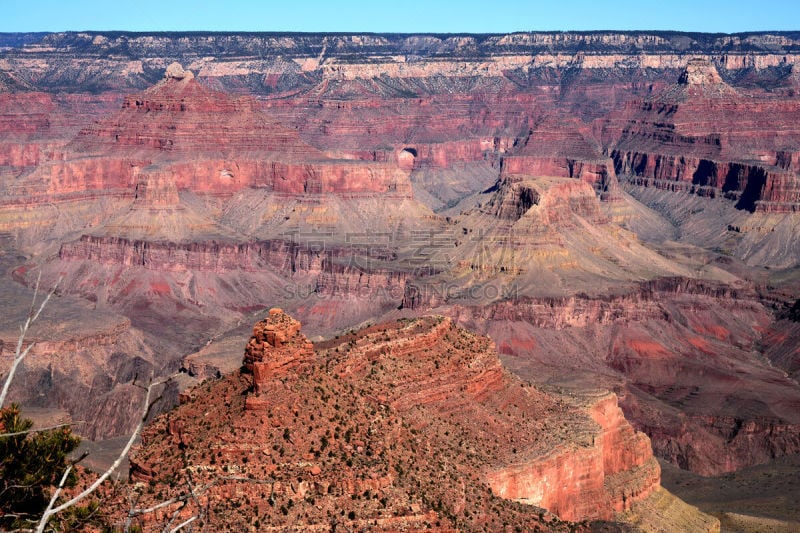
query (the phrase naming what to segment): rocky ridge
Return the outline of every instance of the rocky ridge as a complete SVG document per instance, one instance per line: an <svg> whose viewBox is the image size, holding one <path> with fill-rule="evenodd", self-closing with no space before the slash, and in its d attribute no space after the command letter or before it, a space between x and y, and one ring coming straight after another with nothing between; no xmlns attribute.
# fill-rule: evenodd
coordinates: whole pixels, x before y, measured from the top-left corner
<svg viewBox="0 0 800 533"><path fill-rule="evenodd" d="M243 86L264 91L287 91L312 85L321 79L370 78L381 73L389 73L391 77L422 77L434 70L447 77L502 75L509 70L581 68L603 70L625 68L680 69L687 57L701 56L731 70L760 69L777 69L788 63L793 64L800 50L797 34L790 32L711 35L670 32L525 32L502 35L439 35L251 33L247 34L203 33L190 34L105 32L75 32L25 36L7 34L10 45L3 49L3 74L20 85L66 88L82 87L97 90L112 88L140 88L155 80L170 62L179 59L191 69L230 88ZM65 54L92 58L92 64L80 76L58 64L57 59ZM254 72L260 75L247 80L245 75Z"/></svg>
<svg viewBox="0 0 800 533"><path fill-rule="evenodd" d="M762 365L764 355L757 352L771 320L767 311L746 288L736 294L729 288L676 279L643 286L629 294L610 297L524 298L487 306L455 306L438 308L469 327L489 333L497 342L505 363L518 374L534 381L581 389L589 383L602 383L621 394L621 404L633 425L650 435L655 454L684 468L709 475L730 471L798 452L796 404L800 401L794 381L782 370ZM788 353L779 343L775 343L775 353ZM550 370L558 365L572 369L567 372ZM724 357L725 365L715 363Z"/></svg>
<svg viewBox="0 0 800 533"><path fill-rule="evenodd" d="M132 479L149 484L153 490L142 492L143 501L172 494L169 483L189 474L195 487L204 487L198 503L210 510L203 520L212 525L219 524L279 528L293 523L295 527L387 530L431 528L438 531L488 529L534 523L551 530L568 528L542 507L568 520L612 519L617 512L634 507L658 488L659 468L650 452L647 438L627 425L612 394L566 398L528 386L501 368L490 340L469 334L442 317L429 317L375 326L318 344L315 351L299 332L300 323L274 308L265 320L257 324L246 349L242 371L187 392L179 409L159 418L144 434L142 445L132 456ZM174 511L170 508L153 518L143 518L146 531ZM177 511L181 517L196 512L190 504ZM576 484L562 484L564 476L575 476Z"/></svg>

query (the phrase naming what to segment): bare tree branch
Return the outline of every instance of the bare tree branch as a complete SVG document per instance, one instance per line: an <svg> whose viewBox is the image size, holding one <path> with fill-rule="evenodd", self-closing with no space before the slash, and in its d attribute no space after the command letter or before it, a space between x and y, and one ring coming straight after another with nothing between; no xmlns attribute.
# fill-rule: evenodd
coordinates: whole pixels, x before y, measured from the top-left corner
<svg viewBox="0 0 800 533"><path fill-rule="evenodd" d="M43 300L37 309L35 309L35 302L38 294L41 277L40 271L34 290L34 294L26 321L20 328L20 333L16 347L14 360L4 383L3 389L0 393L0 408L4 405L11 383L19 365L28 354L35 343L32 343L23 350L22 348L25 338L30 327L38 318L54 293L62 278L59 278Z"/></svg>
<svg viewBox="0 0 800 533"><path fill-rule="evenodd" d="M185 472L185 479L189 493L178 498L183 501L183 505L174 511L170 519L165 526L163 530L164 533L174 533L198 519L202 519L204 515L203 509L191 480L191 472ZM171 524L178 517L182 510L186 508L189 502L189 499L193 500L198 509L198 513L194 515L174 528L170 529ZM215 481L199 489L204 492L214 485Z"/></svg>
<svg viewBox="0 0 800 533"><path fill-rule="evenodd" d="M114 473L127 456L133 444L141 432L154 406L161 398L160 396L151 402L151 397L154 387L161 385L172 379L174 375L157 382L150 381L146 388L137 384L135 378L133 384L146 391L143 406L143 415L120 454L108 469L86 489L76 496L56 507L56 502L61 495L75 464L85 458L87 454L83 454L80 458L70 463L65 470L38 522L35 533L42 533L50 520L56 514L73 506L91 494ZM53 295L62 279L60 277L38 306L35 304L39 294L41 278L40 272L35 285L33 297L26 320L20 327L20 332L17 342L13 361L0 393L0 408L4 405L13 379L19 366L35 345L33 342L23 349L25 339L31 326L39 317ZM195 490L188 479L189 493L185 498L175 499L141 511L131 509L128 520L140 513L149 512L182 500L185 508L189 497L199 504ZM50 427L0 434L0 437L11 437L55 429L72 425L75 422L55 425ZM171 531L178 531L198 518L197 514L177 526ZM207 490L208 486L200 488L201 492ZM177 510L170 522L178 516Z"/></svg>
<svg viewBox="0 0 800 533"><path fill-rule="evenodd" d="M199 509L202 509L202 505L195 490L195 489L190 471L186 471L185 476L186 482L189 489L189 493ZM204 488L202 487L200 488L204 491L212 485L208 485L210 486Z"/></svg>
<svg viewBox="0 0 800 533"><path fill-rule="evenodd" d="M47 522L46 516L49 520L49 517L47 511L50 510L55 503L64 487L70 473L74 465L70 464L66 469L55 491L54 491L47 508L36 530L37 533L42 533Z"/></svg>
<svg viewBox="0 0 800 533"><path fill-rule="evenodd" d="M130 509L128 513L128 517L134 517L142 515L151 513L157 510L179 502L185 501L190 496L184 495L165 500L151 507L143 509Z"/></svg>
<svg viewBox="0 0 800 533"><path fill-rule="evenodd" d="M208 512L204 509L199 497L221 481L238 481L259 484L270 484L274 494L274 479L259 479L242 476L217 476L207 484L194 486L191 477L191 472L186 472L185 478L189 492L164 501L147 508L134 508L132 502L123 531L129 531L134 518L151 513L177 503L183 504L173 512L163 529L164 533L175 532L197 520L203 520ZM169 528L181 511L186 508L189 500L193 500L199 511L189 519L172 529Z"/></svg>
<svg viewBox="0 0 800 533"><path fill-rule="evenodd" d="M133 513L135 509L135 506L138 502L140 498L140 494L133 492L129 492L127 498L130 505L130 509L123 529L124 533L129 533L133 518Z"/></svg>
<svg viewBox="0 0 800 533"><path fill-rule="evenodd" d="M178 502L183 502L191 498L196 499L196 494L201 494L216 484L216 480L194 490L189 494L181 495L159 503L151 507L143 509L131 509L128 513L129 517L134 517L150 513Z"/></svg>
<svg viewBox="0 0 800 533"><path fill-rule="evenodd" d="M43 432L64 427L72 426L73 425L82 423L85 421L74 421L72 422L64 423L46 427L40 428L34 428L23 431L21 431L10 433L0 433L0 438L3 438L17 436L33 433Z"/></svg>
<svg viewBox="0 0 800 533"><path fill-rule="evenodd" d="M194 515L174 528L172 529L171 529L169 533L175 533L177 532L194 521L198 519L198 515Z"/></svg>
<svg viewBox="0 0 800 533"><path fill-rule="evenodd" d="M163 529L163 533L169 533L171 525L176 519L184 508L188 505L188 498L183 500L182 505L175 510L166 524Z"/></svg>
<svg viewBox="0 0 800 533"><path fill-rule="evenodd" d="M74 505L95 491L119 466L127 456L129 451L142 429L151 411L153 406L161 397L152 402L150 400L151 394L154 387L165 383L174 377L172 375L168 378L158 382L151 382L147 387L143 407L144 413L134 431L131 435L127 443L114 462L95 482L82 492L73 498L57 507L53 508L57 494L55 494L42 516L36 531L38 533L42 533L47 523L52 516ZM65 482L68 471L72 468L71 464L61 482ZM55 491L60 494L60 488Z"/></svg>

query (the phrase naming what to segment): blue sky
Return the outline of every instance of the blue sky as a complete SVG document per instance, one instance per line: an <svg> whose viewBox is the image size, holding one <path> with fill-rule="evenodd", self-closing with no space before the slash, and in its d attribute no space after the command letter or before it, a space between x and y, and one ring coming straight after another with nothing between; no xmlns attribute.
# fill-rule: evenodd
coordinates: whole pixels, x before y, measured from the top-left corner
<svg viewBox="0 0 800 533"><path fill-rule="evenodd" d="M671 30L733 33L747 31L800 29L800 0L479 0L445 1L435 0L366 1L266 0L0 0L0 32L85 30L174 31L200 30L221 31L251 31L493 33L533 30L592 30L605 29L628 30Z"/></svg>

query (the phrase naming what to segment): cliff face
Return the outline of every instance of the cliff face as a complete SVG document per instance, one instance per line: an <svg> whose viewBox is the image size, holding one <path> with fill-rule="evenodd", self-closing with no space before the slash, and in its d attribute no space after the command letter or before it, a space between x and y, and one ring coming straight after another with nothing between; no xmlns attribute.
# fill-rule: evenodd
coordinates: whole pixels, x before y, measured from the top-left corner
<svg viewBox="0 0 800 533"><path fill-rule="evenodd" d="M587 516L610 519L617 513L630 509L636 502L646 499L659 485L660 469L651 451L649 439L642 433L633 430L624 417L613 394L595 398L588 406L592 418L600 427L600 433L592 436L592 446L583 449L554 451L550 456L529 463L517 464L489 473L489 482L495 494L546 508L568 520L578 520Z"/></svg>
<svg viewBox="0 0 800 533"><path fill-rule="evenodd" d="M375 251L348 247L317 249L309 244L277 240L245 243L204 242L180 243L142 241L111 237L83 236L80 240L62 245L58 255L61 260L75 266L95 264L94 274L83 269L73 281L78 285L85 285L87 276L98 276L106 280L108 297L112 298L126 294L126 286L110 273L123 267L153 272L155 276L159 276L176 281L184 273L200 276L204 273L216 274L222 277L240 275L256 278L282 277L289 283L306 284L309 290L320 295L340 295L364 298L370 295L401 298L409 273L388 268L381 268Z"/></svg>
<svg viewBox="0 0 800 533"><path fill-rule="evenodd" d="M41 179L28 180L24 178L38 167L53 159L59 158L70 139L89 121L108 112L118 103L116 95L52 94L32 91L18 92L5 92L0 89L0 180L4 184L0 196L0 210L7 211L8 206L25 206L35 202L35 196L46 192L47 184ZM16 212L11 218L16 218L22 227L26 223L23 219L31 215Z"/></svg>
<svg viewBox="0 0 800 533"><path fill-rule="evenodd" d="M589 127L573 117L550 117L532 127L527 137L520 141L502 160L502 174L509 175L549 176L579 179L590 184L600 193L607 193L601 197L607 200L615 197L608 192L614 193L618 187L613 162L604 154L601 146L594 138Z"/></svg>
<svg viewBox="0 0 800 533"><path fill-rule="evenodd" d="M601 383L622 392L621 406L635 427L647 433L657 455L686 469L709 475L732 471L776 457L798 453L796 407L800 402L794 381L783 371L763 362L771 352L776 361L791 365L791 352L774 335L787 340L792 337L767 328L771 321L769 312L757 301L754 291L679 279L647 283L628 294L613 297L527 298L485 306L443 308L462 323L488 331L497 342L506 362L516 373L534 380L581 388L588 383ZM548 371L554 364L571 370ZM760 355L761 346L773 346ZM719 358L724 358L726 365L718 365Z"/></svg>
<svg viewBox="0 0 800 533"><path fill-rule="evenodd" d="M200 491L197 496L212 509L206 519L217 527L237 527L253 520L236 502L248 501L247 509L257 509L261 526L280 527L288 523L312 528L334 521L355 528L368 524L377 531L430 526L439 531L500 527L501 523L537 524L555 530L572 526L553 520L548 510L567 520L612 519L658 488L660 471L644 435L633 430L622 416L613 393L572 398L542 391L522 383L502 368L490 341L455 327L449 319L434 317L378 325L318 344L315 352L299 330L300 323L274 308L265 320L257 324L243 356L246 374L237 373L187 392L179 409L156 420L144 433L142 446L131 455L132 480L147 481L163 494L172 493L167 480L189 470ZM147 531L157 526L160 515L141 517ZM190 516L194 502L178 512Z"/></svg>
<svg viewBox="0 0 800 533"><path fill-rule="evenodd" d="M8 77L28 86L46 85L63 90L80 87L98 90L113 88L139 88L153 81L170 62L180 58L201 76L228 87L273 92L280 92L309 86L321 80L368 79L387 73L393 78L424 78L433 71L445 77L500 76L514 70L579 68L600 70L631 69L680 69L690 57L704 57L729 70L776 68L793 63L800 50L797 34L792 32L739 34L727 36L662 32L619 32L517 33L505 35L444 36L440 35L206 34L142 34L111 32L52 33L14 41L5 51L3 69ZM76 78L54 59L60 53L94 58L90 65L83 65L83 77Z"/></svg>
<svg viewBox="0 0 800 533"><path fill-rule="evenodd" d="M227 195L253 186L293 194L344 193L411 194L406 172L415 171L432 194L442 187L432 169L450 168L455 164L502 166L504 174L533 174L587 180L607 201L620 199L616 173L635 183L728 198L749 212L793 214L798 208L797 151L793 65L798 44L794 33L715 36L666 33L531 33L456 37L375 35L150 35L89 32L14 39L4 54L3 69L31 86L53 91L67 83L72 89L127 91L157 85L125 99L120 113L85 128L65 151L43 153L40 144L10 146L4 157L17 163L36 164L40 167L21 184L26 198L52 202L54 195L92 190L91 199L112 190L128 195L143 167L164 165L180 189ZM42 107L23 121L26 128L39 130L63 112L59 105L42 101ZM231 97L218 89L240 92L244 89L271 96L262 103L246 97ZM93 57L90 73L81 62L82 76L74 76L75 65L64 57ZM175 68L160 82L157 75L176 58L190 70ZM456 198L481 189L479 182ZM109 154L128 153L123 161ZM256 49L263 59L252 59Z"/></svg>
<svg viewBox="0 0 800 533"><path fill-rule="evenodd" d="M737 201L737 207L751 211L784 213L797 211L800 191L793 161L797 159L794 149L800 139L791 118L799 107L792 97L770 98L743 93L724 83L714 66L701 59L694 59L687 66L676 85L641 105L640 109L631 113L618 141L612 144L612 155L617 173L632 176L637 185L662 187L672 190L688 190L703 195L723 195ZM785 122L787 126L777 133L770 125Z"/></svg>
<svg viewBox="0 0 800 533"><path fill-rule="evenodd" d="M277 300L295 308L318 331L336 331L396 308L402 299L411 270L398 268L391 261L393 251L373 249L364 246L322 245L318 242L295 242L278 239L265 241L205 241L182 243L84 235L80 240L61 245L58 260L50 264L45 273L47 281L61 275L69 292L93 302L99 307L110 306L129 316L135 325L166 339L185 351L209 340L209 332L234 326L240 318ZM175 215L186 221L186 212L179 212ZM34 282L30 274L21 278Z"/></svg>
<svg viewBox="0 0 800 533"><path fill-rule="evenodd" d="M75 432L88 439L103 439L131 432L140 415L138 403L142 397L142 391L132 383L154 371L169 354L156 354L147 346L145 334L133 327L129 319L108 309L103 315L93 315L88 303L72 298L55 296L50 302L25 339L25 347L33 345L11 384L9 401L18 402L27 407L62 409L68 411ZM19 327L28 315L33 292L9 280L3 280L0 284L0 293L6 303L0 325L0 371L5 375L13 358L19 334ZM165 391L165 397L170 398L176 391Z"/></svg>
<svg viewBox="0 0 800 533"><path fill-rule="evenodd" d="M261 112L255 99L232 96L203 87L176 63L161 81L141 94L127 97L118 113L80 131L58 156L42 163L41 168L25 179L33 183L43 182L46 193L56 197L63 194L89 190L130 189L137 183L139 174L155 171L170 175L177 188L206 193L230 193L244 188L261 187L279 192L297 194L305 193L356 192L378 193L382 192L407 193L411 190L406 175L396 165L332 160L299 139L297 133L279 124Z"/></svg>

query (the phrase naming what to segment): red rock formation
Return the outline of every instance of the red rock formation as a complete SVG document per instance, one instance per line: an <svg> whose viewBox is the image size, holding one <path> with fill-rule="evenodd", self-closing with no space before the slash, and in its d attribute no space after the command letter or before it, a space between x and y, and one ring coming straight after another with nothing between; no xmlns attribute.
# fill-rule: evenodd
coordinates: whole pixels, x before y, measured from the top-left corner
<svg viewBox="0 0 800 533"><path fill-rule="evenodd" d="M434 309L440 306L463 305L490 308L496 303L506 301L512 306L526 297L560 297L578 293L605 294L654 276L669 277L689 273L641 244L634 235L621 230L601 211L601 203L591 186L582 180L511 175L502 179L485 204L451 220L450 233L438 237L442 243L426 258L428 270L419 269L417 277L406 282L403 309Z"/></svg>
<svg viewBox="0 0 800 533"><path fill-rule="evenodd" d="M580 179L590 184L599 192L606 192L602 199L616 199L619 192L613 162L607 156L603 155L601 146L593 137L587 126L582 125L576 119L551 117L541 123L535 125L519 147L503 158L502 171L503 175L515 175L566 177Z"/></svg>
<svg viewBox="0 0 800 533"><path fill-rule="evenodd" d="M577 183L566 180L555 181L551 183L544 181L526 180L524 175L531 171L529 167L518 175L512 175L500 181L498 193L489 201L484 209L499 219L517 222L527 214L529 219L535 214L537 219L536 224L541 226L569 224L570 215L577 215L594 223L601 223L606 221L591 190L581 183ZM536 210L530 211L535 206Z"/></svg>
<svg viewBox="0 0 800 533"><path fill-rule="evenodd" d="M694 279L675 277L665 278L640 283L638 287L623 294L593 297L584 294L565 297L520 297L515 300L499 302L489 306L464 308L465 316L490 320L523 321L538 327L558 330L573 327L586 327L594 324L605 325L619 321L628 322L638 322L663 318L664 314L661 303L668 300L685 296L688 305L692 305L692 296L704 300L719 300L727 307L739 305L759 313L763 308L755 301L756 295L752 289L746 288L736 289L727 285L703 282Z"/></svg>
<svg viewBox="0 0 800 533"><path fill-rule="evenodd" d="M548 519L544 506L568 520L612 518L659 487L659 469L649 450L648 439L625 422L612 394L600 394L590 398L562 397L526 386L502 368L490 342L454 327L450 320L436 317L379 325L319 344L315 355L299 330L299 323L275 308L257 325L245 351L244 364L253 376L238 373L201 386L187 394L179 409L158 419L143 435L142 445L131 457L133 480L146 481L163 495L172 493L167 481L190 470L200 503L212 510L203 518L216 527L236 527L252 521L252 516L237 510L241 501L249 501L248 509L256 509L261 526L280 527L287 522L313 528L334 519L354 527L368 526L379 531L432 526L435 531L496 529L503 524L539 524L555 530L580 527ZM171 505L165 513L139 517L147 532L173 512L190 517L195 502L181 508ZM180 446L180 458L170 451ZM245 401L242 389L251 391Z"/></svg>
<svg viewBox="0 0 800 533"><path fill-rule="evenodd" d="M56 95L38 92L0 92L0 181L3 185L3 191L0 195L0 203L8 203L11 199L23 202L31 200L24 197L32 193L19 178L41 164L62 154L63 148L77 131L98 115L110 110L115 97L111 95L91 96L78 94Z"/></svg>
<svg viewBox="0 0 800 533"><path fill-rule="evenodd" d="M166 355L155 366L166 369L248 313L276 300L298 311L305 324L338 331L397 308L405 294L404 314L440 304L489 329L518 323L548 331L526 339L502 338L508 356L527 343L536 357L562 334L562 350L608 355L595 365L573 353L587 367L646 391L635 399L651 395L688 418L633 417L652 434L660 455L693 468L726 469L794 449L791 416L772 411L782 400L770 394L769 407L743 409L768 415L738 423L730 408L666 383L676 371L720 369L720 381L742 382L725 367L729 358L746 361L736 371L753 373L755 381L782 380L745 356L758 336L745 319L703 315L720 309L767 327L768 313L737 288L717 297L695 289L681 298L667 290L639 297L640 282L664 276L707 276L740 287L738 266L720 266L669 252L656 253L608 219L594 197L620 199L615 172L637 183L730 198L757 215L795 212L798 204L799 136L791 64L798 60L791 35L704 36L600 33L437 38L413 36L184 36L50 35L40 44L4 52L0 84L56 90L138 90L119 105L121 96L0 94L0 240L11 240L43 266L46 282L65 276L64 290L97 303L96 316L114 308L149 333L147 343ZM421 210L410 199L409 175L427 192L441 190L442 218ZM173 65L153 88L151 76L179 54L188 54L197 78ZM793 251L797 231L775 231L768 247ZM547 361L536 372L551 373L571 363L563 357ZM610 338L609 330L644 323L648 329ZM358 244L359 234L372 232L391 242ZM112 102L117 112L86 125ZM621 402L630 413L638 413L630 392ZM738 405L742 398L723 387L721 395ZM734 314L726 297L745 300ZM264 99L234 96L255 89ZM727 447L738 424L746 429ZM476 200L463 200L474 192L487 192ZM36 273L16 276L31 283Z"/></svg>
<svg viewBox="0 0 800 533"><path fill-rule="evenodd" d="M792 125L800 107L794 99L742 94L724 83L713 66L705 60L692 60L682 74L677 85L641 105L638 110L632 106L620 117L612 118L605 134L612 139L612 155L617 173L632 176L633 183L677 190L688 190L707 196L724 195L738 201L738 207L752 211L784 213L800 210L800 182L797 177L796 153L800 148L800 133ZM785 124L778 134L771 128L775 124ZM611 133L620 126L621 133Z"/></svg>
<svg viewBox="0 0 800 533"><path fill-rule="evenodd" d="M659 468L651 453L647 437L633 430L624 419L613 395L607 395L584 404L579 401L572 408L587 409L600 428L599 432L589 426L572 426L574 412L568 409L557 417L566 428L560 443L553 437L533 437L535 433L547 432L550 424L548 400L535 392L513 392L518 385L502 368L494 355L483 351L494 347L480 343L478 348L467 348L473 354L466 360L460 360L458 348L470 347L473 340L456 329L449 320L442 320L430 329L405 340L382 341L379 333L368 346L357 344L347 362L347 373L361 380L374 365L385 366L389 360L415 361L422 352L442 353L449 346L456 347L455 356L439 360L434 371L426 373L427 365L421 362L405 363L405 376L393 375L394 388L383 393L386 402L400 412L416 417L418 409L442 416L472 432L468 438L474 439L481 434L480 419L489 419L492 428L489 434L506 448L494 451L495 458L486 469L486 479L494 494L546 508L567 520L580 520L588 518L612 518L616 512L649 495L659 482ZM544 428L529 428L526 417L547 417ZM502 409L511 409L517 427L512 431L502 413ZM518 433L505 445L508 432ZM514 448L509 455L507 446ZM625 477L628 483L619 483Z"/></svg>
<svg viewBox="0 0 800 533"><path fill-rule="evenodd" d="M633 504L646 498L659 486L660 470L650 448L650 441L643 433L637 432L628 424L617 404L616 397L610 394L595 399L590 408L591 417L600 425L601 434L592 437L592 446L556 449L543 459L515 465L490 473L489 482L495 493L503 497L515 499L542 506L568 520L578 520L588 516L611 519L615 513L630 509Z"/></svg>
<svg viewBox="0 0 800 533"><path fill-rule="evenodd" d="M26 181L38 191L51 197L87 190L131 190L137 185L139 172L168 174L178 188L207 193L229 193L249 187L261 187L292 194L315 193L378 193L411 194L407 173L400 170L394 161L387 163L333 160L299 139L297 133L281 125L261 111L259 103L253 98L232 96L206 88L176 63L162 81L141 94L127 97L117 114L83 130L62 152L45 161L30 161L41 165Z"/></svg>
<svg viewBox="0 0 800 533"><path fill-rule="evenodd" d="M300 332L300 322L290 317L277 308L269 310L269 317L255 326L252 336L245 350L243 366L249 372L253 374L253 384L254 394L247 399L246 409L256 409L268 406L275 398L264 398L271 384L282 377L292 377L303 372L313 359L313 346Z"/></svg>
<svg viewBox="0 0 800 533"><path fill-rule="evenodd" d="M322 295L340 295L358 298L388 296L397 301L401 300L409 273L379 266L376 250L329 247L315 250L314 245L274 240L263 242L206 242L172 243L83 235L81 239L61 246L58 258L68 264L82 264L107 265L111 271L117 266L132 267L162 273L205 272L223 275L229 273L247 273L253 277L281 275L309 285L312 292ZM105 283L112 298L125 290L114 276L110 275ZM86 280L72 279L73 283L84 284ZM95 275L102 275L102 268L96 268Z"/></svg>
<svg viewBox="0 0 800 533"><path fill-rule="evenodd" d="M446 310L464 324L485 328L498 343L508 365L524 377L585 387L589 382L628 391L620 402L632 424L650 436L655 454L684 468L704 474L718 474L799 452L798 434L800 396L793 382L782 371L764 363L764 356L754 352L762 342L771 347L764 355L783 365L791 365L792 355L767 327L772 319L752 289L734 290L727 286L674 278L646 284L628 294L610 297L522 298L487 306L451 307ZM569 370L549 371L557 365L567 366Z"/></svg>

